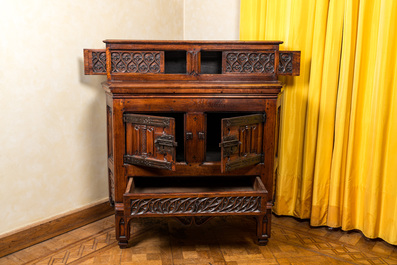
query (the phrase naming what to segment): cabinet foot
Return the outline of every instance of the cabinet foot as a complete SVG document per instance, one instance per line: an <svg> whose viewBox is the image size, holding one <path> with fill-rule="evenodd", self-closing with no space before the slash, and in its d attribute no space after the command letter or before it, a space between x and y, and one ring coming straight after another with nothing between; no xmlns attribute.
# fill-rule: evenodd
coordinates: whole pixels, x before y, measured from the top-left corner
<svg viewBox="0 0 397 265"><path fill-rule="evenodd" d="M258 245L262 246L266 246L268 242L268 238L258 238L257 243L258 241Z"/></svg>
<svg viewBox="0 0 397 265"><path fill-rule="evenodd" d="M128 246L128 241L130 238L130 226L129 221L127 218L125 221L124 217L116 214L116 239L118 240L118 244L121 249L129 247Z"/></svg>
<svg viewBox="0 0 397 265"><path fill-rule="evenodd" d="M118 243L118 244L120 248L120 249L124 249L128 247L128 240L120 240Z"/></svg>
<svg viewBox="0 0 397 265"><path fill-rule="evenodd" d="M261 215L256 217L257 225L257 239L258 245L263 246L267 245L268 241L269 236L270 237L269 233L270 229L270 221L268 216L272 216L269 214L271 214L269 210L268 213L264 215Z"/></svg>

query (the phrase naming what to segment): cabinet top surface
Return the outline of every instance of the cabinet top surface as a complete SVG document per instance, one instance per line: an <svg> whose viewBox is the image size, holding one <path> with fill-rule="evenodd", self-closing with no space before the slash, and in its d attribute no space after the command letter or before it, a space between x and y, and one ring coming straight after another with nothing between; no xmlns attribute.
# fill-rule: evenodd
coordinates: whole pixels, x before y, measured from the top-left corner
<svg viewBox="0 0 397 265"><path fill-rule="evenodd" d="M299 75L300 69L300 51L280 51L279 46L283 41L222 41L208 40L204 41L184 40L138 40L114 39L105 41L107 49L84 49L84 58L85 74L100 74L107 75L108 81L192 81L206 82L210 81L239 82L243 81L254 82L277 82L279 75Z"/></svg>
<svg viewBox="0 0 397 265"><path fill-rule="evenodd" d="M107 39L102 42L109 44L163 44L175 44L173 45L182 44L188 44L192 45L196 44L200 45L200 44L204 45L213 44L243 44L248 45L246 44L253 45L276 45L281 44L284 42L282 41L248 41L226 40L198 40L200 41L194 40L137 40L117 39Z"/></svg>

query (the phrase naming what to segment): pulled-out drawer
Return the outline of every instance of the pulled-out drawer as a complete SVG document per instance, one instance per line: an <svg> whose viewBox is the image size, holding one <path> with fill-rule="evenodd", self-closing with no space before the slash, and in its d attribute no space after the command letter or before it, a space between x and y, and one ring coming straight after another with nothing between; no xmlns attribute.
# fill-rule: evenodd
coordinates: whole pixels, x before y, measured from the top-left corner
<svg viewBox="0 0 397 265"><path fill-rule="evenodd" d="M232 215L260 215L266 213L267 191L260 178L256 177L243 176L239 177L220 177L212 176L210 177L130 177L124 197L124 212L126 216L137 217L174 216L199 216Z"/></svg>

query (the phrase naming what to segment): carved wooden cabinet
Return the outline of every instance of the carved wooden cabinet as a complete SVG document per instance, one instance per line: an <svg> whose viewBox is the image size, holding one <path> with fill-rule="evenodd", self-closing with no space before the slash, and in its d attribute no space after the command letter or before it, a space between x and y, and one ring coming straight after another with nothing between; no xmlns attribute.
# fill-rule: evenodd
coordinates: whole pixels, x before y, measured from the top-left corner
<svg viewBox="0 0 397 265"><path fill-rule="evenodd" d="M260 42L231 41L227 42L197 41L152 41L106 40L106 50L84 49L85 74L96 75L107 75L107 81L102 84L107 96L108 173L110 201L115 207L116 234L120 247L127 247L130 236L130 220L134 218L151 217L174 217L186 224L200 224L215 216L243 215L255 217L257 221L257 238L259 244L266 244L270 235L270 221L271 215L278 107L277 100L282 85L278 80L278 75L299 75L300 51L279 51L280 41Z"/></svg>

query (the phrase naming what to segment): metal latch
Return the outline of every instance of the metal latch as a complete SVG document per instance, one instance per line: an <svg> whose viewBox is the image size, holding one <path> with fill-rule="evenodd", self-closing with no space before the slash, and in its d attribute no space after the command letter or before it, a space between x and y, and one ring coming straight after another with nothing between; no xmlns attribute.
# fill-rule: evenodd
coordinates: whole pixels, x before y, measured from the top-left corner
<svg viewBox="0 0 397 265"><path fill-rule="evenodd" d="M193 138L193 133L191 132L186 132L186 140L192 140Z"/></svg>
<svg viewBox="0 0 397 265"><path fill-rule="evenodd" d="M241 143L236 136L232 135L228 135L223 137L222 143L219 144L219 147L223 148L223 157L227 157L232 155L238 152L239 145L241 145Z"/></svg>
<svg viewBox="0 0 397 265"><path fill-rule="evenodd" d="M205 140L205 132L198 132L198 139L203 140Z"/></svg>
<svg viewBox="0 0 397 265"><path fill-rule="evenodd" d="M154 143L157 150L160 154L164 154L164 155L168 153L172 155L173 155L175 147L177 146L177 142L174 141L174 136L172 135L163 134L155 139Z"/></svg>

